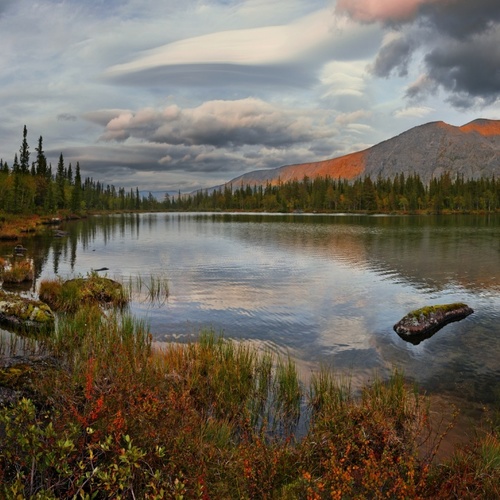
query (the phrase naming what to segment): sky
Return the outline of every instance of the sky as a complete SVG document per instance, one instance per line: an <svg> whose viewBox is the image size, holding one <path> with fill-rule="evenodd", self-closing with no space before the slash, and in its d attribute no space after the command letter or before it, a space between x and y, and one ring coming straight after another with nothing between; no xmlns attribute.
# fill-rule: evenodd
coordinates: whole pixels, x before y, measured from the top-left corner
<svg viewBox="0 0 500 500"><path fill-rule="evenodd" d="M54 170L61 152L67 165L79 162L82 175L107 184L144 191L192 191L219 185L249 171L333 158L371 146L421 124L441 120L457 127L478 118L500 119L500 0L47 0L0 0L0 157L12 167L14 154L19 152L24 124L27 128L32 161L41 135L45 153Z"/></svg>

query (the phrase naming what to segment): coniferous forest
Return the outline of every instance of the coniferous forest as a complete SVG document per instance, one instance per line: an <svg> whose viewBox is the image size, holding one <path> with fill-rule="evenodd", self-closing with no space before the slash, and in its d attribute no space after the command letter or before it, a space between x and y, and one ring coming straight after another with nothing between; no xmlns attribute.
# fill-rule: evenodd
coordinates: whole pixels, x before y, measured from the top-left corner
<svg viewBox="0 0 500 500"><path fill-rule="evenodd" d="M74 213L101 210L146 210L221 211L316 212L438 213L497 212L500 208L500 179L493 177L489 178L469 179L447 172L425 185L417 172L406 176L402 173L391 179L379 177L374 180L367 176L353 180L335 179L330 177L304 178L300 181L296 180L262 186L238 185L226 185L215 189L201 190L192 194L165 195L164 200L159 200L152 195L141 196L138 188L127 190L122 187L104 184L91 178L82 179L79 165L66 164L62 152L55 169L48 163L43 148L43 139L40 135L34 155L30 152L25 125L19 153L15 153L12 165L0 158L0 210L6 213L19 214L33 213L46 214L68 209Z"/></svg>
<svg viewBox="0 0 500 500"><path fill-rule="evenodd" d="M43 137L39 137L35 153L31 153L27 138L27 129L24 125L22 142L18 153L15 153L12 165L0 158L0 211L16 214L37 213L54 213L61 210L69 210L74 213L91 210L135 210L143 208L156 208L148 206L148 198L141 199L137 188L126 192L124 188L117 188L112 185L105 185L90 178L81 179L79 161L74 166L70 163L66 165L62 152L55 168L48 162L43 147Z"/></svg>
<svg viewBox="0 0 500 500"><path fill-rule="evenodd" d="M320 177L310 179L306 177L302 180L263 186L227 186L211 191L201 191L195 194L164 200L163 204L166 209L197 210L249 210L279 212L292 212L296 211L317 212L439 213L446 212L496 212L500 206L500 181L495 178L467 179L460 177L453 178L451 173L447 173L425 185L417 173L410 176L398 175L392 179L377 178L374 182L369 176L352 181Z"/></svg>

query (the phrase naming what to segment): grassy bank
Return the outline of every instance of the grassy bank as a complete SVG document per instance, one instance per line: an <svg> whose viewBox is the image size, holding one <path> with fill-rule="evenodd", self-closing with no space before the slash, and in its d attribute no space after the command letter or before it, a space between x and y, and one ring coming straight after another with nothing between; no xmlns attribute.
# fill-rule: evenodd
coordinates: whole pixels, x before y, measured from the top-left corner
<svg viewBox="0 0 500 500"><path fill-rule="evenodd" d="M429 402L396 371L388 381L374 381L355 397L347 383L325 369L313 376L307 388L301 385L294 362L204 332L198 342L187 345L168 345L163 351L153 350L147 326L131 317L89 305L71 314L61 314L54 336L37 342L28 341L33 352L46 355L47 363L2 371L2 385L23 387L28 397L0 408L0 498L197 498L210 499L435 498L498 498L500 474L500 449L498 433L493 421L477 442L459 450L449 462L437 464L433 459L441 436L430 427ZM295 438L298 426L309 423L301 438Z"/></svg>

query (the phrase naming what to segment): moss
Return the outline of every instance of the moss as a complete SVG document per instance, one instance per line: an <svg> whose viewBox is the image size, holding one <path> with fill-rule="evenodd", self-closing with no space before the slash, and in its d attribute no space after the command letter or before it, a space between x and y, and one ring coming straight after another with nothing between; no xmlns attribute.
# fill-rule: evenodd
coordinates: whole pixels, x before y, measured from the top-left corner
<svg viewBox="0 0 500 500"><path fill-rule="evenodd" d="M16 294L8 294L0 289L0 318L4 324L23 329L33 327L37 328L42 326L47 327L53 326L55 322L54 314L48 305L40 301L24 298Z"/></svg>
<svg viewBox="0 0 500 500"><path fill-rule="evenodd" d="M0 369L0 386L15 389L22 387L26 385L26 381L31 377L32 369L29 365L25 364L18 365Z"/></svg>
<svg viewBox="0 0 500 500"><path fill-rule="evenodd" d="M450 303L452 304L435 305L422 307L409 313L408 316L412 316L418 319L423 318L428 318L437 313L444 313L467 307L467 305L463 303Z"/></svg>
<svg viewBox="0 0 500 500"><path fill-rule="evenodd" d="M45 304L39 304L33 311L30 316L30 320L40 323L44 323L53 321L53 314L50 307Z"/></svg>

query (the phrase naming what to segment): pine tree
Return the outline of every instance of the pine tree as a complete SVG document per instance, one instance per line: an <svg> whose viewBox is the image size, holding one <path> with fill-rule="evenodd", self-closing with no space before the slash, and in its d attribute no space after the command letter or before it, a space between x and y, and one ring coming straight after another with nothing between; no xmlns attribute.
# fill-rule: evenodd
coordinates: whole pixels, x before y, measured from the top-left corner
<svg viewBox="0 0 500 500"><path fill-rule="evenodd" d="M74 212L80 211L81 207L82 190L80 169L79 162L77 162L75 171L75 175L74 184L71 197L71 210Z"/></svg>
<svg viewBox="0 0 500 500"><path fill-rule="evenodd" d="M47 177L48 170L47 167L47 161L43 149L43 139L41 135L38 142L38 146L35 150L37 154L36 157L36 174L43 177Z"/></svg>
<svg viewBox="0 0 500 500"><path fill-rule="evenodd" d="M27 141L27 128L24 124L23 135L23 139L22 144L20 148L20 155L19 159L20 165L20 172L24 174L28 174L30 170L30 165L29 160L30 156L29 147Z"/></svg>
<svg viewBox="0 0 500 500"><path fill-rule="evenodd" d="M71 162L68 167L67 174L67 179L69 184L71 185L73 182L73 174Z"/></svg>
<svg viewBox="0 0 500 500"><path fill-rule="evenodd" d="M56 195L57 199L57 204L58 208L64 208L66 203L65 190L65 182L66 174L64 164L64 160L62 152L60 155L56 173L56 177L57 193Z"/></svg>

